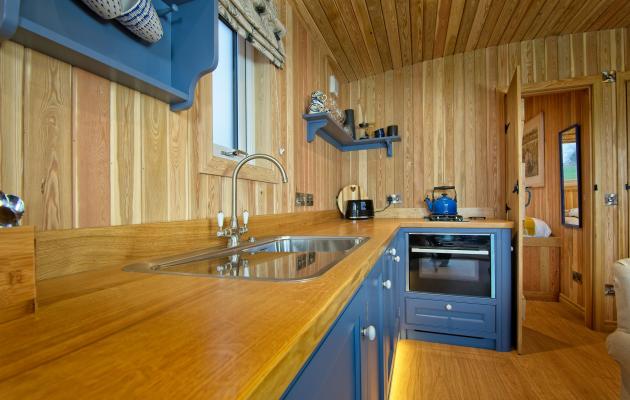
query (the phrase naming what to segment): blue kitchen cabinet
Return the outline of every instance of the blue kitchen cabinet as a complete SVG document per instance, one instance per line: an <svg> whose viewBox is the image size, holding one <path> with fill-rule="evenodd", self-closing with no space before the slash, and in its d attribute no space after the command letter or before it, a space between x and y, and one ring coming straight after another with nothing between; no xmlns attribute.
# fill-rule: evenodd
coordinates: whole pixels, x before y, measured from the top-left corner
<svg viewBox="0 0 630 400"><path fill-rule="evenodd" d="M367 326L375 329L376 334L374 338L366 336L366 359L362 366L362 378L366 386L366 392L362 399L379 399L383 398L384 389L383 370L384 361L383 356L384 313L383 304L383 257L381 257L366 279L364 283L367 299L366 304Z"/></svg>
<svg viewBox="0 0 630 400"><path fill-rule="evenodd" d="M366 322L365 314L366 308L366 289L361 287L330 330L321 342L294 381L285 392L283 398L300 400L307 399L361 399L365 390L363 386L362 371L363 354L366 354L367 344L362 332Z"/></svg>
<svg viewBox="0 0 630 400"><path fill-rule="evenodd" d="M218 61L218 0L151 0L158 12L163 29L163 37L156 43L148 43L133 35L116 22L102 19L79 0L0 0L0 42L8 39L153 97L170 104L173 112L189 108L193 103L196 85L200 77L216 68Z"/></svg>
<svg viewBox="0 0 630 400"><path fill-rule="evenodd" d="M392 278L390 257L384 254L375 265L349 303L325 336L284 394L282 399L383 399L389 388L389 379L383 379L385 375L389 378L389 370L393 356L393 347L398 336L394 312L395 290L386 290L383 284L386 277ZM389 350L385 356L385 348ZM384 342L391 343L385 346Z"/></svg>
<svg viewBox="0 0 630 400"><path fill-rule="evenodd" d="M510 247L511 229L401 229L405 237L405 256L402 280L404 287L400 290L403 312L401 336L404 338L506 351L510 351L512 342L512 276Z"/></svg>

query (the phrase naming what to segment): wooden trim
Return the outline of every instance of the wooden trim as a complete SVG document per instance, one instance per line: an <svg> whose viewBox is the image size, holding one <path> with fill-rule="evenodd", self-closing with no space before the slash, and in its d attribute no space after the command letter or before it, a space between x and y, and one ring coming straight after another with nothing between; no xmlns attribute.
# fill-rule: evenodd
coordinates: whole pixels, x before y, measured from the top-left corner
<svg viewBox="0 0 630 400"><path fill-rule="evenodd" d="M555 302L559 301L559 295L557 295L551 294L547 292L525 291L524 290L524 295L527 301L540 301Z"/></svg>
<svg viewBox="0 0 630 400"><path fill-rule="evenodd" d="M587 88L587 89L591 90L593 85L597 82L601 81L601 76L597 75L590 75L592 76L579 77L567 79L552 80L535 83L523 84L522 96L524 97L568 91Z"/></svg>
<svg viewBox="0 0 630 400"><path fill-rule="evenodd" d="M584 318L585 314L585 308L573 302L567 297L564 294L560 293L559 296L558 300L561 304L566 305L569 310L580 317L580 318Z"/></svg>
<svg viewBox="0 0 630 400"><path fill-rule="evenodd" d="M36 288L35 283L35 230L32 225L12 228L0 229L0 324L18 318L35 311Z"/></svg>
<svg viewBox="0 0 630 400"><path fill-rule="evenodd" d="M130 261L135 260L160 257L203 248L225 246L225 239L216 237L217 226L215 220L200 219L194 220L104 227L36 232L36 252L37 280L49 279L81 272L115 267L120 268ZM338 212L334 210L255 216L251 216L249 226L251 235L256 237L281 234L291 231L296 226L302 228L327 222L340 220Z"/></svg>
<svg viewBox="0 0 630 400"><path fill-rule="evenodd" d="M209 74L200 79L198 86L198 92L193 105L193 129L196 134L199 148L199 172L203 174L230 177L238 161L236 161L214 156L213 151L212 120L212 76ZM240 171L239 178L256 181L272 183L280 183L280 174L274 169L253 165L246 165ZM273 130L273 135L278 136L277 130Z"/></svg>
<svg viewBox="0 0 630 400"><path fill-rule="evenodd" d="M561 247L562 245L560 237L553 236L549 237L542 238L536 237L523 237L523 245L526 247Z"/></svg>
<svg viewBox="0 0 630 400"><path fill-rule="evenodd" d="M592 188L595 177L594 143L596 135L594 129L597 118L597 107L601 102L600 96L595 89L601 82L601 75L590 75L588 76L547 81L523 85L522 97L585 89L589 91L590 108L591 112L589 131L591 135L591 140L587 149L590 161L590 171L584 171L584 176L588 178L584 182L584 188ZM585 259L589 260L588 266L583 270L584 306L583 315L586 327L600 329L599 316L595 309L598 295L595 294L595 288L600 277L595 273L595 254L593 250L596 243L596 237L594 230L596 225L595 216L595 206L592 190L585 190L583 194L586 200L584 204L590 206L584 213L585 223L582 229L591 233L591 246L586 246L585 253ZM625 77L626 73L617 75L618 82L620 75ZM602 275L605 271L600 271Z"/></svg>

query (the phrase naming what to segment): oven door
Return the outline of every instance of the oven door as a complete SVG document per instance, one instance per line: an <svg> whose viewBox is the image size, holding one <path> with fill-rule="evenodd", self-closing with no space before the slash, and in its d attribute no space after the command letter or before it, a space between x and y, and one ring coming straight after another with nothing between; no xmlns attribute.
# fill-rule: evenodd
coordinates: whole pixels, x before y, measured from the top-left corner
<svg viewBox="0 0 630 400"><path fill-rule="evenodd" d="M495 275L493 255L494 245L494 237L490 234L409 234L409 254L407 291L491 298L495 298Z"/></svg>

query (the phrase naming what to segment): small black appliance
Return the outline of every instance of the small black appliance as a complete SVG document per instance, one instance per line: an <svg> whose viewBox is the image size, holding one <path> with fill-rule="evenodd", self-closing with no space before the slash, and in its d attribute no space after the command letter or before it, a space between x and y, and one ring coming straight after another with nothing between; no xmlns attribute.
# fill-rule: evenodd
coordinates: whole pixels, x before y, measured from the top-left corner
<svg viewBox="0 0 630 400"><path fill-rule="evenodd" d="M359 200L348 200L346 204L345 216L347 219L356 220L374 218L374 208L373 201L369 199L361 199Z"/></svg>

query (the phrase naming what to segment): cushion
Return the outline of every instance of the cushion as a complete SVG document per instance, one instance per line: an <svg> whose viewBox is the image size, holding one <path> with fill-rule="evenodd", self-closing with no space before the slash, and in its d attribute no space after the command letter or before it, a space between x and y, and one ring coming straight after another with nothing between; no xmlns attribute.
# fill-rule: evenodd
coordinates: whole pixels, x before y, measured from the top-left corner
<svg viewBox="0 0 630 400"><path fill-rule="evenodd" d="M537 218L526 217L524 221L524 236L533 237L547 237L551 236L552 232L549 225L542 220Z"/></svg>
<svg viewBox="0 0 630 400"><path fill-rule="evenodd" d="M630 333L630 259L623 259L616 262L613 266L616 305L617 311L617 321L618 329L627 333Z"/></svg>

